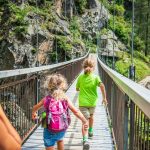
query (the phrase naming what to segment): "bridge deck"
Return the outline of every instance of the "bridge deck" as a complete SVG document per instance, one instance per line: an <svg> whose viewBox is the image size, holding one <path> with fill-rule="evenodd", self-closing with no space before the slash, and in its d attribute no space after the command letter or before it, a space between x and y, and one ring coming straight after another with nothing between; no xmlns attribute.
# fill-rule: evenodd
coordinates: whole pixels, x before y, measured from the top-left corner
<svg viewBox="0 0 150 150"><path fill-rule="evenodd" d="M110 131L107 119L107 117L105 109L101 104L101 96L100 92L98 92L99 94L100 100L98 103L95 114L94 134L94 135L93 139L89 139L90 146L90 150L113 150L114 148ZM82 143L81 126L81 122L74 116L73 116L71 112L72 122L65 136L64 140L65 146L65 150L82 150ZM30 137L23 146L22 149L23 150L44 150L43 137L43 130L40 126ZM75 89L76 80L72 85L67 92L68 97L69 95L70 101L71 99L77 108L77 96L78 94ZM97 69L96 72L94 73L97 73Z"/></svg>

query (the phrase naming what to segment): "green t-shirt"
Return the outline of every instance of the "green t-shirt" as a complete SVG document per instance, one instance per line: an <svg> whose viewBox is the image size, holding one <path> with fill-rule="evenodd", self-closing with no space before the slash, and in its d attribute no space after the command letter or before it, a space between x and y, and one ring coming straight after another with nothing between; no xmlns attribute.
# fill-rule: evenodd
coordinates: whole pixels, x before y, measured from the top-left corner
<svg viewBox="0 0 150 150"><path fill-rule="evenodd" d="M79 106L83 106L92 107L96 106L98 97L97 88L102 82L99 76L97 76L93 74L83 74L79 76L77 81L76 88L80 89L79 90Z"/></svg>

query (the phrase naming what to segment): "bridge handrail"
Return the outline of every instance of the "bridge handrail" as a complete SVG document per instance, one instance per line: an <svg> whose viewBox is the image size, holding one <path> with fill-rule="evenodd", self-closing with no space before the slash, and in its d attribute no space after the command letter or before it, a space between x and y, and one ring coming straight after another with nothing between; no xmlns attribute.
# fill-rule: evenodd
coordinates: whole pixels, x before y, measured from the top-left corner
<svg viewBox="0 0 150 150"><path fill-rule="evenodd" d="M104 69L113 80L123 92L127 94L132 101L145 113L146 116L150 118L150 90L147 89L143 87L139 84L138 84L135 82L129 79L115 71L108 67L98 58L98 61L103 69Z"/></svg>
<svg viewBox="0 0 150 150"><path fill-rule="evenodd" d="M69 61L57 63L58 64L46 65L38 67L29 68L21 69L10 70L0 71L0 79L3 78L5 78L15 76L26 74L28 74L42 71L55 68L63 66L83 59L89 54L89 50L86 55L79 58L74 59Z"/></svg>

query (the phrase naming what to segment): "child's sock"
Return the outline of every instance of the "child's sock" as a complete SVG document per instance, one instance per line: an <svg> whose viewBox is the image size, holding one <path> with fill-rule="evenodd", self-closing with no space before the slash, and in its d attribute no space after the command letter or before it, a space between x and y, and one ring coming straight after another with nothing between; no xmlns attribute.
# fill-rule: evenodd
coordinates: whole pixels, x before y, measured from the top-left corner
<svg viewBox="0 0 150 150"><path fill-rule="evenodd" d="M88 140L88 137L87 136L83 136L83 142Z"/></svg>
<svg viewBox="0 0 150 150"><path fill-rule="evenodd" d="M93 132L93 128L91 126L88 131L91 133Z"/></svg>

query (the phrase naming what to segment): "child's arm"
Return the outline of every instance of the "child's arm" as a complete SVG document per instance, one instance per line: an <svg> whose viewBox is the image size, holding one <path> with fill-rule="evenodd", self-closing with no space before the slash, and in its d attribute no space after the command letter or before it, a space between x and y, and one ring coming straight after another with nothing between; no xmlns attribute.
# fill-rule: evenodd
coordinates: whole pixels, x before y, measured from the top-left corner
<svg viewBox="0 0 150 150"><path fill-rule="evenodd" d="M102 104L107 105L106 92L105 87L103 83L100 83L100 88L102 93L103 101L102 99Z"/></svg>
<svg viewBox="0 0 150 150"><path fill-rule="evenodd" d="M80 111L74 106L70 100L68 100L69 109L73 112L73 114L81 120L83 124L87 124L87 120L86 119Z"/></svg>
<svg viewBox="0 0 150 150"><path fill-rule="evenodd" d="M76 91L79 91L80 89L80 77L78 77L76 87Z"/></svg>
<svg viewBox="0 0 150 150"><path fill-rule="evenodd" d="M36 117L36 113L44 104L44 99L42 99L39 103L33 106L32 113L32 119L35 119Z"/></svg>

